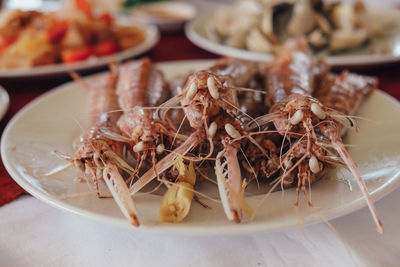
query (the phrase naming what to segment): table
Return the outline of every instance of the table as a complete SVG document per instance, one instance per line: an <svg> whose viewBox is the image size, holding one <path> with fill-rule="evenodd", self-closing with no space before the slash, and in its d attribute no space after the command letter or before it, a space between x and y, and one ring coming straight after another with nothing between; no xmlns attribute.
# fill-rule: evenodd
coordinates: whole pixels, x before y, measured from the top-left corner
<svg viewBox="0 0 400 267"><path fill-rule="evenodd" d="M381 236L376 233L369 211L365 208L350 215L332 220L332 224L342 237L344 243L323 223L305 228L306 237L302 235L298 228L293 228L277 233L238 237L196 238L132 232L111 227L60 211L28 195L24 195L0 208L0 266L95 266L108 266L112 265L125 266L192 266L314 266L397 266L400 253L400 232L398 228L400 209L400 188L385 198L377 202L376 206L385 227L386 234ZM0 82L9 92L12 106L0 124L1 133L6 124L19 109L36 97L69 79L64 77L44 80L0 80ZM161 42L151 51L145 54L156 61L208 58L217 57L194 46L180 33L163 36ZM400 100L400 64L375 68L360 70L357 72L377 76L381 79L380 88ZM0 197L4 195L1 184L10 178L0 162Z"/></svg>

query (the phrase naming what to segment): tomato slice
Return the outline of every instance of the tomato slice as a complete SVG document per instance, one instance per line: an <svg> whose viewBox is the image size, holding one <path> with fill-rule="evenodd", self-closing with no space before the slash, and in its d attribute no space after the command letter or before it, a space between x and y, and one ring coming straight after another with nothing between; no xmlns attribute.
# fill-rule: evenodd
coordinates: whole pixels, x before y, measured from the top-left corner
<svg viewBox="0 0 400 267"><path fill-rule="evenodd" d="M60 41L64 36L68 28L68 24L67 21L57 21L47 29L47 35L49 40L54 43Z"/></svg>
<svg viewBox="0 0 400 267"><path fill-rule="evenodd" d="M112 54L118 51L117 46L117 45L115 41L111 40L109 41L105 41L94 45L93 50L95 55L98 56L104 56Z"/></svg>
<svg viewBox="0 0 400 267"><path fill-rule="evenodd" d="M93 51L91 47L87 46L78 48L70 49L64 49L61 53L62 61L65 63L71 63L80 61L84 60L88 58L92 55Z"/></svg>
<svg viewBox="0 0 400 267"><path fill-rule="evenodd" d="M9 46L17 40L18 36L18 35L14 34L16 35L5 35L1 36L0 41L0 51L3 51Z"/></svg>
<svg viewBox="0 0 400 267"><path fill-rule="evenodd" d="M103 13L99 18L99 20L104 21L107 25L111 25L113 23L113 19L111 15L108 13Z"/></svg>
<svg viewBox="0 0 400 267"><path fill-rule="evenodd" d="M91 3L86 0L75 0L75 4L76 8L80 10L85 13L88 17L92 17L92 11L93 9Z"/></svg>

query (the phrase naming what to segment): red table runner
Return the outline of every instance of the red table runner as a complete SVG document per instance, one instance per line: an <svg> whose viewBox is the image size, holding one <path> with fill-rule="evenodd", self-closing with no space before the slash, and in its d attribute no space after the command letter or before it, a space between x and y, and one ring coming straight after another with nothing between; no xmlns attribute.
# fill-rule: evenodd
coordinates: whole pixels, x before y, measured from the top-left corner
<svg viewBox="0 0 400 267"><path fill-rule="evenodd" d="M10 107L5 117L0 123L0 133L2 133L9 120L26 104L43 93L65 82L71 80L67 77L55 78L27 80L20 80L16 79L10 80L0 80L0 84L5 87L10 96ZM149 56L152 60L157 62L162 61L200 59L217 58L218 56L203 50L190 43L188 39L184 36L183 31L175 34L163 36L161 40L155 48L144 55ZM364 74L377 76L380 81L380 88L400 101L400 63L390 65L371 68L366 68L354 71ZM6 204L25 192L24 190L15 183L7 172L1 160L0 165L0 206Z"/></svg>

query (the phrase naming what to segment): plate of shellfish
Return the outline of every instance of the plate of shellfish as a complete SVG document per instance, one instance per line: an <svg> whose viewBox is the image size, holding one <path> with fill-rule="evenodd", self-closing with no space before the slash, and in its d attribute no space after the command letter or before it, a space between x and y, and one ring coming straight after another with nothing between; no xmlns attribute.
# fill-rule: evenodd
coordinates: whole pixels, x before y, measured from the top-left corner
<svg viewBox="0 0 400 267"><path fill-rule="evenodd" d="M275 53L280 50L286 40L294 37L303 36L316 56L323 56L331 66L360 66L385 64L400 61L400 11L395 8L383 5L378 6L365 4L361 1L350 2L314 1L277 1L245 0L229 5L224 5L215 10L206 12L187 24L185 30L186 35L193 43L202 48L216 54L250 60L265 62L270 61Z"/></svg>
<svg viewBox="0 0 400 267"><path fill-rule="evenodd" d="M313 56L304 40L289 41L269 64L222 57L216 61L182 61L154 64L147 57L111 67L110 71L85 78L76 77L74 81L50 91L29 104L14 117L5 129L1 143L1 154L7 170L17 183L34 196L55 207L102 222L139 231L158 232L187 235L236 235L280 230L287 227L317 223L348 214L366 206L371 212L371 220L363 222L382 233L383 227L373 203L398 187L400 180L399 129L400 103L379 90L377 79L345 71L339 74L330 73L329 65Z"/></svg>

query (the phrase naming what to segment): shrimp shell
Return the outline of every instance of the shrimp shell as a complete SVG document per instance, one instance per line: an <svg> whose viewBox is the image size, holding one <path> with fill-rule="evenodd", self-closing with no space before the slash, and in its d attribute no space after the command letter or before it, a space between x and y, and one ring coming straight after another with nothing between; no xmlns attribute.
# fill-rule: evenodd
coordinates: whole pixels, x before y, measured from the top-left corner
<svg viewBox="0 0 400 267"><path fill-rule="evenodd" d="M162 102L165 85L162 73L154 66L149 58L145 58L135 61L131 61L126 63L120 67L120 77L117 86L117 93L119 97L119 103L122 109L125 111L129 110L135 107L153 107L158 105Z"/></svg>
<svg viewBox="0 0 400 267"><path fill-rule="evenodd" d="M316 61L312 56L304 39L298 39L287 42L284 47L274 59L266 65L261 65L261 72L264 73L265 79L265 86L267 90L267 94L266 103L270 106L281 101L285 98L294 93L304 95L312 95L315 87L325 76L329 68L325 66L325 63Z"/></svg>
<svg viewBox="0 0 400 267"><path fill-rule="evenodd" d="M153 110L144 109L144 107L156 107L163 99L163 93L166 92L163 74L157 69L153 65L149 58L145 58L135 61L131 61L126 63L120 67L120 78L117 85L117 92L120 105L124 113L118 121L118 125L124 134L130 138L136 143L141 139L144 141L148 141L158 134L153 123Z"/></svg>
<svg viewBox="0 0 400 267"><path fill-rule="evenodd" d="M120 156L122 153L122 144L104 138L98 129L105 128L110 129L118 133L120 132L116 124L121 114L119 111L119 107L115 90L115 86L118 79L117 75L109 74L108 75L100 76L89 82L87 89L89 95L90 105L90 126L79 138L79 141L73 145L78 148L75 154L75 158L83 158L90 157L94 152L94 147L90 144L95 141L110 145L116 150L115 152ZM104 144L99 144L101 148Z"/></svg>
<svg viewBox="0 0 400 267"><path fill-rule="evenodd" d="M209 68L209 71L213 72L219 75L225 76L229 76L232 80L233 84L238 87L249 87L250 82L259 71L257 63L249 61L236 59L232 58L226 58L222 58L217 61L213 66Z"/></svg>
<svg viewBox="0 0 400 267"><path fill-rule="evenodd" d="M320 89L316 91L315 96L323 105L345 115L353 115L362 101L372 93L378 87L378 80L373 77L358 75L344 70L339 76L337 76Z"/></svg>

